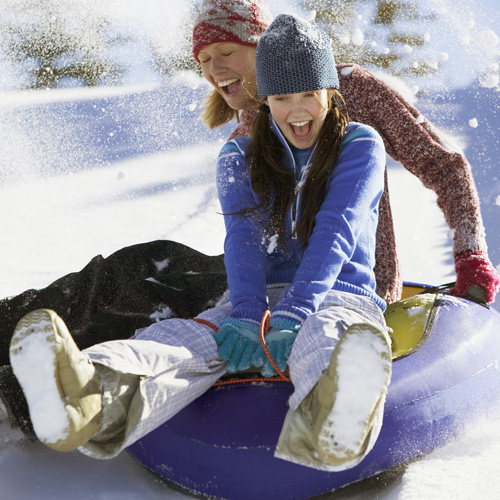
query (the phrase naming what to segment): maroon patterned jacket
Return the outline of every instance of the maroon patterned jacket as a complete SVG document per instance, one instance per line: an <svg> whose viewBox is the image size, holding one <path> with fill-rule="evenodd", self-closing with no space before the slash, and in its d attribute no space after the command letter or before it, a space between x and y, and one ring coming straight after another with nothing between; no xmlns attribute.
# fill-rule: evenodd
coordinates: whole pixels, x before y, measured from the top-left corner
<svg viewBox="0 0 500 500"><path fill-rule="evenodd" d="M424 185L436 192L438 205L442 209L447 223L454 232L454 256L466 251L487 253L484 228L479 206L479 201L470 166L463 154L446 149L436 128L396 92L364 68L351 64L337 65L340 84L340 91L345 101L350 120L373 126L382 137L388 154L421 180ZM386 188L380 203L379 225L377 232L376 262L377 293L389 303L400 299L402 284L389 197L386 171ZM247 108L241 113L239 126L232 133L230 138L251 135L251 125L256 114L254 108Z"/></svg>

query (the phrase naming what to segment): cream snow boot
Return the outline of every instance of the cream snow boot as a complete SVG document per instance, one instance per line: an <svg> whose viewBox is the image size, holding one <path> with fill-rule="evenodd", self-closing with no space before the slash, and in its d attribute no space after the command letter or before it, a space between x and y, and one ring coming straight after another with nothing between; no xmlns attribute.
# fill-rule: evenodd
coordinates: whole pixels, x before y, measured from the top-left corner
<svg viewBox="0 0 500 500"><path fill-rule="evenodd" d="M10 358L13 370L26 396L34 429L40 441L49 447L59 451L68 451L73 450L86 443L100 428L102 417L102 405L101 384L94 366L87 356L79 350L62 319L53 310L41 309L32 312L23 317L16 326L10 347Z"/></svg>
<svg viewBox="0 0 500 500"><path fill-rule="evenodd" d="M333 352L329 366L324 372L308 397L308 419L312 425L312 443L321 460L327 464L340 466L344 464L352 466L359 462L370 451L378 436L381 427L386 393L391 376L391 350L389 337L385 331L381 328L371 324L356 324L348 328L341 337Z"/></svg>

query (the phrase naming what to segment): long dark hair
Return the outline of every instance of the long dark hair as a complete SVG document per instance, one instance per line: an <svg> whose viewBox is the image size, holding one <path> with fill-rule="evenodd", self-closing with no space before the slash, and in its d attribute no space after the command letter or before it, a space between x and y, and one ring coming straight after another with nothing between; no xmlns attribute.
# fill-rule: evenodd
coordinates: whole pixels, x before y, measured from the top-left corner
<svg viewBox="0 0 500 500"><path fill-rule="evenodd" d="M283 244L285 240L285 222L288 211L295 197L295 179L289 164L283 164L283 157L289 162L284 147L270 126L270 116L267 112L260 110L252 125L252 139L247 152L247 158L249 162L252 188L261 201L256 206L241 210L238 214L248 213L260 209L271 210L269 234L278 234L278 241ZM295 232L304 247L308 245L314 227L315 217L325 198L327 181L337 162L346 125L349 121L343 99L337 89L333 91L326 117L318 136L315 153L302 190L302 213Z"/></svg>

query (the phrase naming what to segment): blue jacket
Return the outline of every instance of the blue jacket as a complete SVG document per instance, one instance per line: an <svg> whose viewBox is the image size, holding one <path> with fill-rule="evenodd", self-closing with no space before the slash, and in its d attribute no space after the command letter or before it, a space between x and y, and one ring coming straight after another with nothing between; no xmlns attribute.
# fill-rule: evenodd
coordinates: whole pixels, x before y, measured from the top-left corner
<svg viewBox="0 0 500 500"><path fill-rule="evenodd" d="M233 311L231 317L258 323L267 309L266 286L279 283L288 285L282 300L272 310L272 317L283 317L301 324L309 314L317 311L329 290L333 289L371 297L383 311L387 305L375 292L376 286L374 272L376 231L378 220L378 204L384 188L385 150L379 134L369 126L351 122L346 129L338 162L328 182L324 201L315 219L315 226L308 245L304 251L298 239L290 237L300 213L301 184L305 178L314 150L304 166L297 165L290 147L273 120L273 129L284 145L297 179L296 197L289 212L285 229L286 248L277 242L276 237L267 233L269 212L252 212L248 215L228 215L256 205L260 200L252 190L245 152L251 139L243 136L228 142L221 150L218 161L217 178L218 193L226 224L225 261Z"/></svg>

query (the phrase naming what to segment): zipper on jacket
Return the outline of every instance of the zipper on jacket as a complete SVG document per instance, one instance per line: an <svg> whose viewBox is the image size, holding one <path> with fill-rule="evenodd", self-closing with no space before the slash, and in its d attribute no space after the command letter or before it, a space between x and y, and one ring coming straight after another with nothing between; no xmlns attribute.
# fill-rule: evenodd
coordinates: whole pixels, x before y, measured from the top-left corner
<svg viewBox="0 0 500 500"><path fill-rule="evenodd" d="M297 240L297 233L295 232L296 228L296 221L294 216L292 214L291 227L292 231L292 235L291 236L293 240Z"/></svg>
<svg viewBox="0 0 500 500"><path fill-rule="evenodd" d="M292 163L292 170L294 175L294 179L297 180L296 164L295 159L288 143L284 137L281 131L274 121L271 115L272 124L274 131L278 136L281 142L284 146L287 154ZM298 207L297 202L299 189L298 191L297 188L298 184L296 183L294 190L294 201L292 204L290 211L291 237L292 240L297 240L297 236L295 232L296 226L297 221L296 220L298 211ZM300 183L300 177L299 180Z"/></svg>
<svg viewBox="0 0 500 500"><path fill-rule="evenodd" d="M304 180L310 165L311 158L313 157L316 147L314 147L303 169L299 172L296 171L297 169L295 158L291 150L289 145L278 126L276 124L271 116L272 123L274 131L278 136L284 146L289 157L292 163L292 169L296 180L298 178L294 191L295 198L290 211L291 232L291 239L296 241L298 237L295 231L297 226L297 220L300 206L301 190L300 183ZM300 261L300 252L298 252L296 247L296 253L299 257Z"/></svg>

